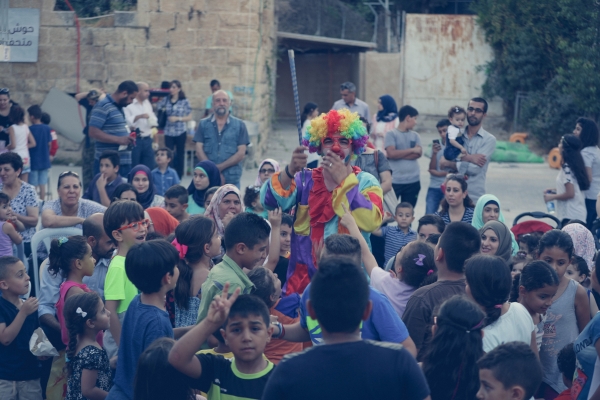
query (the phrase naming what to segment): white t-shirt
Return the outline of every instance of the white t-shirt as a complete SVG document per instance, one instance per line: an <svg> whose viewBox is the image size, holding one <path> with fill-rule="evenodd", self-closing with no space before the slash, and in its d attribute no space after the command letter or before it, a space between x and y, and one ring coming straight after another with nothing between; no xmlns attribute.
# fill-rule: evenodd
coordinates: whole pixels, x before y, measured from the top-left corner
<svg viewBox="0 0 600 400"><path fill-rule="evenodd" d="M581 150L581 154L583 158L585 166L592 169L592 180L590 183L590 188L584 192L586 199L596 200L597 196L600 192L600 148L597 146L588 146Z"/></svg>
<svg viewBox="0 0 600 400"><path fill-rule="evenodd" d="M573 184L575 193L573 198L566 200L556 200L556 205L557 215L560 220L565 219L577 219L582 221L586 221L587 211L585 205L585 198L579 187L576 177L572 173L568 165L564 163L556 179L556 186L558 195L562 194L566 192L566 184L569 183Z"/></svg>
<svg viewBox="0 0 600 400"><path fill-rule="evenodd" d="M484 328L483 347L484 352L488 353L501 344L514 341L519 341L530 345L532 332L536 329L530 314L524 306L518 303L510 303L510 307L508 311L492 324Z"/></svg>
<svg viewBox="0 0 600 400"><path fill-rule="evenodd" d="M398 315L402 318L407 303L410 297L417 288L412 287L392 276L389 271L386 271L380 268L374 268L371 274L371 286L384 294L388 298Z"/></svg>
<svg viewBox="0 0 600 400"><path fill-rule="evenodd" d="M462 134L461 130L457 127L453 125L449 125L447 129L447 138L450 139L455 140L457 137L462 135Z"/></svg>

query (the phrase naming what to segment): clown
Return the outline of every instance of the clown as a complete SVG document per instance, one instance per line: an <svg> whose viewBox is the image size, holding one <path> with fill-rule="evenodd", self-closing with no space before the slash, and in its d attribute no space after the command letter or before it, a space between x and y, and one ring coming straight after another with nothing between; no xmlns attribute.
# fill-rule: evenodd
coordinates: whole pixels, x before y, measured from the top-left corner
<svg viewBox="0 0 600 400"><path fill-rule="evenodd" d="M335 233L347 233L346 229L339 223L339 218L344 214L343 205L351 212L368 243L371 232L379 228L382 221L382 190L376 178L357 167L352 167L350 162L363 152L368 139L368 135L357 113L352 113L347 109L329 111L312 120L303 138L303 145L294 150L291 161L284 170L276 173L261 187L261 201L266 209L270 210L281 207L284 212L290 212L295 206L294 225L292 235L291 251L286 284L283 289L285 294L302 293L316 270L315 247L319 247L325 238ZM315 169L306 169L307 159L306 149L312 153L317 152L323 157L322 166Z"/></svg>

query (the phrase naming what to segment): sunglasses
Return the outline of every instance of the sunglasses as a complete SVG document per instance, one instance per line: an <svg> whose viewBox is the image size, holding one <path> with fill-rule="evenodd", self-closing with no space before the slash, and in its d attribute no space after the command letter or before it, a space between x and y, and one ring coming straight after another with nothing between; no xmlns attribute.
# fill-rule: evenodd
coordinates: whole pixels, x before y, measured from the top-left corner
<svg viewBox="0 0 600 400"><path fill-rule="evenodd" d="M10 94L10 90L7 88L0 88L0 95L6 95Z"/></svg>
<svg viewBox="0 0 600 400"><path fill-rule="evenodd" d="M467 111L472 112L480 113L484 113L484 110L480 108L469 107L468 106Z"/></svg>
<svg viewBox="0 0 600 400"><path fill-rule="evenodd" d="M276 171L273 169L263 169L259 170L259 173L263 174L266 173L273 173Z"/></svg>
<svg viewBox="0 0 600 400"><path fill-rule="evenodd" d="M134 232L138 232L141 228L142 227L148 227L149 223L149 219L145 219L143 220L131 223L125 226L116 229L116 231L120 231L131 228Z"/></svg>
<svg viewBox="0 0 600 400"><path fill-rule="evenodd" d="M59 179L65 176L74 176L79 178L79 176L76 172L70 171L65 171L59 174Z"/></svg>

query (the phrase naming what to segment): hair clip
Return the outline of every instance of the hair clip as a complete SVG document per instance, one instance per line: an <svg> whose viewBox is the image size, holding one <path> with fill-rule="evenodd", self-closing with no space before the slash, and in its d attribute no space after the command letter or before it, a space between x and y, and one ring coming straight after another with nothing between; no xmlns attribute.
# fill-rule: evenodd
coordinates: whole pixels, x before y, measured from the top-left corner
<svg viewBox="0 0 600 400"><path fill-rule="evenodd" d="M426 256L422 254L418 254L418 257L414 259L415 264L419 266L424 266L423 261L426 257Z"/></svg>
<svg viewBox="0 0 600 400"><path fill-rule="evenodd" d="M84 318L87 316L87 312L85 312L80 308L82 307L78 307L76 310L76 313L81 315L83 319Z"/></svg>
<svg viewBox="0 0 600 400"><path fill-rule="evenodd" d="M58 244L59 248L60 246L68 241L68 238L66 237L59 237L58 240Z"/></svg>
<svg viewBox="0 0 600 400"><path fill-rule="evenodd" d="M427 276L428 276L432 274L433 274L434 270L433 272L433 269L431 269L427 272Z"/></svg>
<svg viewBox="0 0 600 400"><path fill-rule="evenodd" d="M176 240L178 239L174 239L171 243L178 251L179 253L179 258L183 260L183 258L184 260L188 250L188 246L186 245L181 244Z"/></svg>
<svg viewBox="0 0 600 400"><path fill-rule="evenodd" d="M459 107L455 107L455 108L454 112L457 113L459 113L460 112Z"/></svg>
<svg viewBox="0 0 600 400"><path fill-rule="evenodd" d="M502 308L502 304L496 304L498 305L494 305L494 309L495 308L499 309Z"/></svg>

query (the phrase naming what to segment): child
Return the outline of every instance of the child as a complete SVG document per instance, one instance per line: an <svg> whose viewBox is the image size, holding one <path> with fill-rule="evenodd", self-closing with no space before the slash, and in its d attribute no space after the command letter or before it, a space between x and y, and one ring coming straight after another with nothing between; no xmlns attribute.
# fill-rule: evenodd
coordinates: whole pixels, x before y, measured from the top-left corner
<svg viewBox="0 0 600 400"><path fill-rule="evenodd" d="M510 258L508 265L511 271L511 278L514 279L516 275L520 274L525 266L529 260L525 257L521 255L517 255Z"/></svg>
<svg viewBox="0 0 600 400"><path fill-rule="evenodd" d="M529 234L520 235L518 238L519 251L523 257L528 257L532 259L537 257L537 252L540 240L543 235L539 232L533 232Z"/></svg>
<svg viewBox="0 0 600 400"><path fill-rule="evenodd" d="M581 399L596 398L600 393L598 380L594 381L594 377L598 377L595 371L600 363L596 346L600 335L600 313L597 313L573 343L577 361L576 375L573 381L574 388L573 393L577 399ZM596 258L595 267L591 275L591 286L596 291L600 290L600 258Z"/></svg>
<svg viewBox="0 0 600 400"><path fill-rule="evenodd" d="M444 194L441 187L444 183L447 172L440 167L440 163L442 158L447 141L446 138L448 126L451 124L447 119L442 119L436 124L436 128L440 136L441 142L440 144L440 140L434 140L432 147L432 153L428 171L430 175L430 182L426 198L426 214L429 215L439 211L440 207L440 203L444 197Z"/></svg>
<svg viewBox="0 0 600 400"><path fill-rule="evenodd" d="M277 275L281 282L282 287L284 286L287 280L287 276L291 246L291 237L293 226L293 216L282 212L281 219L279 241L279 260L273 272Z"/></svg>
<svg viewBox="0 0 600 400"><path fill-rule="evenodd" d="M442 218L436 215L430 214L432 215L426 215L422 217L418 221L418 227L417 232L418 236L418 240L422 241L426 241L429 237L431 235L435 234L440 235L444 232L445 228L445 224Z"/></svg>
<svg viewBox="0 0 600 400"><path fill-rule="evenodd" d="M573 385L573 378L575 373L576 367L576 358L573 343L569 343L558 353L557 362L558 368L562 375L563 382L567 388L559 396L554 399L556 400L571 400L571 389Z"/></svg>
<svg viewBox="0 0 600 400"><path fill-rule="evenodd" d="M50 147L50 161L53 161L59 147L56 131L54 129L50 128L51 138L52 136L52 141ZM51 118L49 114L45 112L42 112L42 115L40 120L42 124L49 125L51 121Z"/></svg>
<svg viewBox="0 0 600 400"><path fill-rule="evenodd" d="M32 124L29 129L37 146L30 148L31 166L31 175L29 181L30 184L38 188L40 199L46 199L46 186L48 182L48 172L51 167L50 158L50 149L53 141L51 133L50 127L41 122L42 114L42 108L38 105L32 105L28 109L29 118Z"/></svg>
<svg viewBox="0 0 600 400"><path fill-rule="evenodd" d="M542 379L542 372L540 363L534 352L525 344L517 342L511 342L500 345L482 357L477 364L479 369L480 388L476 397L481 400L528 400L534 395Z"/></svg>
<svg viewBox="0 0 600 400"><path fill-rule="evenodd" d="M187 212L191 215L200 214L204 214L207 207L210 202L212 195L209 196L209 192L213 194L221 184L221 175L217 165L208 159L197 164L194 169L193 179L188 188L188 193L189 195Z"/></svg>
<svg viewBox="0 0 600 400"><path fill-rule="evenodd" d="M187 378L172 367L168 361L168 355L175 342L169 338L160 338L151 344L141 355L139 360L134 383L134 399L137 400L190 400L196 398L193 393L189 385Z"/></svg>
<svg viewBox="0 0 600 400"><path fill-rule="evenodd" d="M138 201L145 210L151 207L164 207L164 198L162 195L158 195L153 180L152 174L149 168L144 165L137 165L131 169L128 175L128 183L132 185L137 191L137 197Z"/></svg>
<svg viewBox="0 0 600 400"><path fill-rule="evenodd" d="M174 185L168 189L165 193L165 208L167 212L181 223L189 218L189 214L187 213L188 203L188 192L183 186L179 185Z"/></svg>
<svg viewBox="0 0 600 400"><path fill-rule="evenodd" d="M558 289L552 304L546 313L546 319L543 325L543 336L540 351L540 359L544 372L543 382L538 393L541 397L556 396L566 388L562 381L561 375L556 363L556 355L566 344L574 341L590 320L590 310L589 301L586 290L580 285L566 276L566 270L573 257L574 247L571 237L565 232L558 230L552 230L545 233L540 240L538 251L538 259L547 262L557 273L559 280Z"/></svg>
<svg viewBox="0 0 600 400"><path fill-rule="evenodd" d="M284 358L275 369L265 389L263 400L288 399L350 399L355 398L384 399L403 397L409 399L424 399L429 397L429 390L423 374L413 356L402 346L390 343L383 344L361 339L361 322L366 321L371 310L370 291L365 274L351 258L335 256L321 259L317 270L311 282L308 312L320 327L324 343L302 353ZM385 368L373 368L373 360L379 365Z"/></svg>
<svg viewBox="0 0 600 400"><path fill-rule="evenodd" d="M379 229L373 232L374 235L379 236L383 236L385 239L385 260L384 265L387 264L388 260L398 253L403 246L417 239L417 233L411 229L411 225L414 220L414 210L412 205L407 202L401 202L396 206L394 218L398 225L397 227L389 226L383 226Z"/></svg>
<svg viewBox="0 0 600 400"><path fill-rule="evenodd" d="M36 146L35 140L28 127L25 123L25 111L19 106L12 106L9 115L9 119L13 125L8 128L8 131L10 143L5 147L8 149L18 154L21 158L23 162L23 168L20 177L24 182L28 182L28 177L31 170L31 162L29 148L32 148Z"/></svg>
<svg viewBox="0 0 600 400"><path fill-rule="evenodd" d="M485 316L476 304L462 296L456 295L445 301L441 306L434 320L432 341L424 358L422 366L423 372L430 386L432 398L437 399L447 399L452 392L454 399L474 399L479 387L479 379L477 361L484 353L482 349L482 332Z"/></svg>
<svg viewBox="0 0 600 400"><path fill-rule="evenodd" d="M25 227L22 222L19 221L13 213L10 204L10 197L6 194L0 191L0 256L13 256L13 243L17 245L22 243L22 238L17 230L24 231Z"/></svg>
<svg viewBox="0 0 600 400"><path fill-rule="evenodd" d="M589 299L590 309L590 313L592 319L598 311L598 306L595 299L592 290L588 287L590 287L590 272L588 264L586 260L582 257L576 255L573 257L573 261L568 267L566 272L566 276L573 280L579 282L585 289L587 293Z"/></svg>
<svg viewBox="0 0 600 400"><path fill-rule="evenodd" d="M30 278L23 263L17 258L10 256L0 257L0 361L0 399L15 399L19 398L34 399L42 399L42 393L40 382L41 371L39 362L29 349L29 341L35 329L39 327L37 311L38 307L38 299L31 297L24 301L20 297L25 295L29 292Z"/></svg>
<svg viewBox="0 0 600 400"><path fill-rule="evenodd" d="M256 214L266 219L268 218L267 210L264 209L261 203L260 196L261 186L248 186L245 191L243 201L246 206L245 212L248 212Z"/></svg>
<svg viewBox="0 0 600 400"><path fill-rule="evenodd" d="M230 284L225 283L221 294L211 299L211 303L205 318L189 332L176 342L169 354L169 361L177 370L193 379L192 387L207 393L208 400L222 399L222 392L233 398L262 399L263 390L274 369L273 363L263 358L265 348L270 339L273 328L269 326L269 310L263 301L252 295L239 295L240 290L239 286L228 299ZM211 354L195 354L212 333L222 326L221 333L234 354L233 361Z"/></svg>
<svg viewBox="0 0 600 400"><path fill-rule="evenodd" d="M459 155L464 156L468 154L467 150L463 147L464 141L462 134L462 130L465 124L466 116L466 112L464 108L457 106L453 106L448 112L448 116L450 124L447 129L447 135L446 146L444 150L444 158L449 161L453 161L457 159Z"/></svg>
<svg viewBox="0 0 600 400"><path fill-rule="evenodd" d="M180 276L178 283L172 295L167 297L167 306L173 310L175 328L190 326L196 323L202 295L202 286L206 280L213 265L211 259L220 253L222 239L218 236L215 224L211 219L204 216L196 215L180 224L175 231L175 239L172 243L179 252L179 267Z"/></svg>
<svg viewBox="0 0 600 400"><path fill-rule="evenodd" d="M119 175L120 163L120 157L118 152L114 150L105 150L100 156L100 172L92 180L82 198L94 201L108 207L110 204L117 187L126 182L124 178Z"/></svg>
<svg viewBox="0 0 600 400"><path fill-rule="evenodd" d="M511 286L511 279L509 270L505 262L500 257L483 255L475 255L465 262L466 290L467 297L476 302L485 313L483 347L484 352L489 352L503 342L518 341L528 344L537 352L535 329L531 316L525 307L518 303L508 303Z"/></svg>
<svg viewBox="0 0 600 400"><path fill-rule="evenodd" d="M56 304L57 317L61 327L61 335L62 341L65 345L69 345L69 334L65 322L63 311L67 299L77 294L92 291L83 282L83 278L87 276L92 276L95 266L95 260L92 255L92 250L85 237L81 236L72 236L68 237L62 237L52 240L49 255L49 261L48 270L53 277L59 274L66 280L60 285L58 302Z"/></svg>
<svg viewBox="0 0 600 400"><path fill-rule="evenodd" d="M536 326L536 345L539 351L541 346L543 334L543 330L546 314L558 289L559 281L558 275L550 265L543 261L536 260L528 264L523 270L520 275L513 276L513 289L511 293L511 301L515 302L517 301L525 307L532 317L533 322Z"/></svg>
<svg viewBox="0 0 600 400"><path fill-rule="evenodd" d="M121 325L130 303L137 294L138 290L126 275L125 262L129 249L134 245L145 241L147 232L148 222L145 218L143 209L139 203L126 200L118 200L110 205L104 214L103 223L106 234L117 243L117 253L112 259L105 280L104 294L106 302L106 307L111 313L110 327L104 338L104 346L110 359L117 354L121 333Z"/></svg>
<svg viewBox="0 0 600 400"><path fill-rule="evenodd" d="M248 294L255 288L242 269L252 270L260 260L265 258L271 229L267 221L257 215L249 213L240 213L231 219L225 230L224 239L226 252L222 261L210 271L206 280L202 286L202 295L197 322L202 321L206 316L212 300L216 295L221 293L225 283L229 282L232 289L240 288L243 294Z"/></svg>
<svg viewBox="0 0 600 400"><path fill-rule="evenodd" d="M172 161L173 155L172 150L166 147L162 147L155 151L155 159L157 167L153 169L151 173L156 190L156 194L163 196L168 188L174 185L180 184L180 179L177 173L174 169L169 167L169 163Z"/></svg>
<svg viewBox="0 0 600 400"><path fill-rule="evenodd" d="M281 282L276 274L266 268L259 267L249 272L248 277L256 287L253 294L263 300L269 309L270 315L277 317L277 321L282 324L292 324L300 321L300 317L298 310L300 307L300 295L294 293L282 298L281 295ZM265 351L265 356L272 362L277 365L286 354L301 352L303 347L302 343L295 343L286 341L279 339L272 339L267 345Z"/></svg>
<svg viewBox="0 0 600 400"><path fill-rule="evenodd" d="M165 297L167 292L175 288L179 274L177 265L179 260L178 252L171 244L164 240L159 239L134 245L128 253L125 262L125 268L129 279L142 292L131 301L123 324L121 345L119 347L117 366L114 382L107 399L133 399L133 386L135 373L139 357L149 345L157 339L163 337L173 338L173 330L170 323L168 314L165 310Z"/></svg>
<svg viewBox="0 0 600 400"><path fill-rule="evenodd" d="M72 296L64 304L64 317L68 331L69 339L69 345L66 353L68 361L67 366L69 374L66 400L95 399L105 399L112 385L112 377L107 353L96 340L99 333L109 328L110 320L110 311L106 310L101 298L93 291Z"/></svg>

